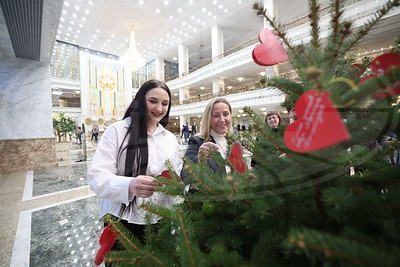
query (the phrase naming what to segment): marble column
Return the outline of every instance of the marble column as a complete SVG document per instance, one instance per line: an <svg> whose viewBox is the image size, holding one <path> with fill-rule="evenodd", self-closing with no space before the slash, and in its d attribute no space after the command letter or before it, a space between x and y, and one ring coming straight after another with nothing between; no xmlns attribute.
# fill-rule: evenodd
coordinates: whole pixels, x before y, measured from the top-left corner
<svg viewBox="0 0 400 267"><path fill-rule="evenodd" d="M189 71L189 55L188 48L187 46L183 44L179 44L178 49L178 69L179 77L183 77L183 73L185 73Z"/></svg>
<svg viewBox="0 0 400 267"><path fill-rule="evenodd" d="M189 88L185 87L183 91L184 93L184 98L185 100L189 100L190 98L190 92Z"/></svg>
<svg viewBox="0 0 400 267"><path fill-rule="evenodd" d="M218 95L223 95L225 92L225 79L221 77L215 80L213 80L213 95L217 96Z"/></svg>
<svg viewBox="0 0 400 267"><path fill-rule="evenodd" d="M213 62L218 59L217 57L224 53L224 52L223 31L221 26L219 25L213 25L211 29L211 36L212 56L212 60Z"/></svg>
<svg viewBox="0 0 400 267"><path fill-rule="evenodd" d="M188 122L185 116L181 115L179 117L179 123L180 135L182 130L183 125L187 124L185 123Z"/></svg>
<svg viewBox="0 0 400 267"><path fill-rule="evenodd" d="M276 13L277 8L276 4L276 0L265 0L263 1L264 7L267 11L268 17L269 15L272 19L273 18L277 16L277 11ZM279 73L279 66L277 65L273 65L275 66L266 66L265 69L265 76L267 79L270 78L276 77ZM272 29L272 27L269 22L264 19L264 27L268 29Z"/></svg>
<svg viewBox="0 0 400 267"><path fill-rule="evenodd" d="M184 94L184 88L179 88L179 104L182 105L185 97Z"/></svg>
<svg viewBox="0 0 400 267"><path fill-rule="evenodd" d="M164 81L165 77L164 70L164 59L157 57L156 56L155 63L155 78L159 80Z"/></svg>

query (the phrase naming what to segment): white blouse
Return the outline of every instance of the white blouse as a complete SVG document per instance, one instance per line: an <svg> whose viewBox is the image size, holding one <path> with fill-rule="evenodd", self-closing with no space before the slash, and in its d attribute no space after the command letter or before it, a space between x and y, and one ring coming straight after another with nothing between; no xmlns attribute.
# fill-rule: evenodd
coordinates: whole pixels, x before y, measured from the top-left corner
<svg viewBox="0 0 400 267"><path fill-rule="evenodd" d="M129 199L129 185L132 177L123 176L126 154L126 150L118 157L118 153L132 118L126 118L125 120L117 122L109 126L101 137L87 174L88 182L90 187L101 199L99 214L102 218L105 214L110 213L118 217L122 203L128 205L131 199ZM179 146L176 137L159 123L153 134L147 134L148 150L148 163L146 175L151 176L156 176L161 175L161 172L168 169L165 164L166 160L170 161L175 171L179 175L182 168L182 162L178 150ZM139 224L146 224L146 216L147 212L139 207L143 202L148 202L168 208L171 208L175 203L175 197L170 196L156 191L150 198L142 198L136 197L136 206L133 212L125 212L122 218L130 223ZM151 214L151 223L156 223L162 217ZM129 140L126 137L123 148Z"/></svg>
<svg viewBox="0 0 400 267"><path fill-rule="evenodd" d="M225 135L221 135L217 133L213 130L211 128L211 135L214 139L216 143L219 147L221 156L225 159L227 158L227 141L225 137ZM231 169L230 166L225 166L226 173L230 173Z"/></svg>

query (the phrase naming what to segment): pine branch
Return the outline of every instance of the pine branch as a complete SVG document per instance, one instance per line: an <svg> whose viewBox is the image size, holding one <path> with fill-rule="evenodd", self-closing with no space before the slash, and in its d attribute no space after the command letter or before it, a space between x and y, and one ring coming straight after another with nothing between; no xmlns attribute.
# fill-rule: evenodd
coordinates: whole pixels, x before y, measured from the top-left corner
<svg viewBox="0 0 400 267"><path fill-rule="evenodd" d="M319 18L320 10L320 6L317 2L316 0L309 0L309 6L310 12L309 16L310 20L311 32L312 39L311 42L312 46L314 49L314 53L318 53L321 45L320 43L319 36L319 30L320 32L319 24L320 16Z"/></svg>
<svg viewBox="0 0 400 267"><path fill-rule="evenodd" d="M251 260L255 267L256 266L266 266L266 264L263 264L265 261L266 256L270 253L270 248L271 248L279 241L281 241L279 239L273 236L271 232L268 232L264 234L258 239L256 244L253 249L252 253Z"/></svg>
<svg viewBox="0 0 400 267"><path fill-rule="evenodd" d="M266 84L269 86L275 87L279 89L288 94L294 94L299 95L299 96L303 94L304 88L302 84L286 79L280 78L272 78L268 80Z"/></svg>
<svg viewBox="0 0 400 267"><path fill-rule="evenodd" d="M340 0L337 0L333 2L334 8L333 6L334 11L332 17L332 25L333 29L332 34L332 38L331 42L335 42L337 37L339 28L339 24L340 18L343 13L344 12L340 10Z"/></svg>
<svg viewBox="0 0 400 267"><path fill-rule="evenodd" d="M187 167L185 167L185 169L191 177L193 177L195 180L201 187L197 187L198 189L211 196L216 197L222 198L226 200L228 198L223 194L221 194L215 191L205 183L204 182L197 174L192 171L198 167L195 165L200 165L199 163L193 164L192 163L189 159L186 159ZM204 189L206 190L201 190Z"/></svg>
<svg viewBox="0 0 400 267"><path fill-rule="evenodd" d="M118 234L118 238L122 243L127 250L135 250L140 253L144 256L148 257L154 260L155 263L162 266L166 266L166 264L160 259L151 253L149 252L144 251L138 244L140 244L140 241L134 236L132 234L125 226L120 223L119 224L119 220L115 221L111 215L107 215L104 220L111 225L117 230Z"/></svg>
<svg viewBox="0 0 400 267"><path fill-rule="evenodd" d="M343 56L355 45L365 36L366 36L372 27L385 15L389 12L392 8L400 5L400 0L389 0L381 9L377 10L375 14L375 18L373 19L363 27L363 28L353 35L352 39L347 42L343 45L343 49L339 52L339 57Z"/></svg>
<svg viewBox="0 0 400 267"><path fill-rule="evenodd" d="M177 216L179 224L181 229L180 233L182 233L184 239L186 251L187 251L187 255L189 258L191 265L192 266L196 266L196 263L191 246L191 240L189 236L189 232L187 228L185 223L184 223L181 211L178 210L177 212Z"/></svg>
<svg viewBox="0 0 400 267"><path fill-rule="evenodd" d="M140 207L141 208L151 213L171 220L173 216L172 212L173 211L169 209L164 207L155 205L153 203L147 202L145 202L141 204Z"/></svg>
<svg viewBox="0 0 400 267"><path fill-rule="evenodd" d="M400 248L393 247L389 250L382 250L378 247L374 247L370 244L365 244L361 242L341 236L335 236L331 234L320 231L308 229L305 229L300 231L292 230L289 235L289 243L303 251L309 255L306 251L307 249L321 253L327 260L336 258L341 259L353 264L368 266L398 266L400 263L399 257L395 250Z"/></svg>
<svg viewBox="0 0 400 267"><path fill-rule="evenodd" d="M339 56L339 52L342 47L345 40L351 32L351 27L352 23L351 21L347 21L342 24L340 24L340 35L341 37L337 46L334 52L330 58L330 64L334 64L332 63L335 62Z"/></svg>

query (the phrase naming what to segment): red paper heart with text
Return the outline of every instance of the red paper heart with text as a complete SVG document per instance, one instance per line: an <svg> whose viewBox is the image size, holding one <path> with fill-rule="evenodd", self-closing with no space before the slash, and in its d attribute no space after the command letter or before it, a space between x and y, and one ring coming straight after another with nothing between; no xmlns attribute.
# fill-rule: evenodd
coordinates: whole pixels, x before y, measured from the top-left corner
<svg viewBox="0 0 400 267"><path fill-rule="evenodd" d="M390 67L395 66L400 67L400 54L394 53L387 53L381 55L377 57L371 62L370 67L373 73L377 75L385 73Z"/></svg>
<svg viewBox="0 0 400 267"><path fill-rule="evenodd" d="M242 174L246 172L247 168L246 162L243 159L243 150L242 145L238 142L234 142L232 145L229 155L228 159L232 166L238 173Z"/></svg>
<svg viewBox="0 0 400 267"><path fill-rule="evenodd" d="M100 244L100 248L97 253L95 259L95 263L96 265L100 265L104 260L104 258L108 253L110 251L118 236L118 233L113 230L112 230L110 225L107 225L103 230L100 236L99 242Z"/></svg>
<svg viewBox="0 0 400 267"><path fill-rule="evenodd" d="M162 170L161 176L163 176L163 177L168 179L172 179L172 178L171 174L169 170L164 170L163 172ZM181 176L180 178L177 174L176 176L179 178L179 181L182 182Z"/></svg>
<svg viewBox="0 0 400 267"><path fill-rule="evenodd" d="M376 58L371 62L370 67L373 73L373 74L362 78L358 83L359 86L368 80L375 77L379 77L381 75L386 75L389 70L394 67L400 68L400 54L392 53L386 53ZM374 98L388 97L400 94L400 81L395 81L389 84L385 84L386 88L380 92L373 95Z"/></svg>
<svg viewBox="0 0 400 267"><path fill-rule="evenodd" d="M282 43L277 35L272 31L268 29L264 28L259 31L258 38L260 42L253 50L252 56L255 63L262 66L269 66L284 62L288 60L288 56L286 51Z"/></svg>
<svg viewBox="0 0 400 267"><path fill-rule="evenodd" d="M350 135L342 121L340 115L330 99L330 93L311 90L303 94L298 100L295 106L298 120L289 125L286 129L284 135L284 141L288 148L294 151L303 153L315 151L340 143L349 139Z"/></svg>

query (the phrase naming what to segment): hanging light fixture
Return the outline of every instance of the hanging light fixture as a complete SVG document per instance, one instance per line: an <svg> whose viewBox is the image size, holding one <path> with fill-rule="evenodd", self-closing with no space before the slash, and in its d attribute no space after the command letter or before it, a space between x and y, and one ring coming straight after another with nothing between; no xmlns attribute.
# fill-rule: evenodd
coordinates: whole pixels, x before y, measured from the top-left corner
<svg viewBox="0 0 400 267"><path fill-rule="evenodd" d="M137 70L146 64L146 60L138 51L136 47L135 33L134 29L134 25L132 25L130 33L130 44L127 52L120 57L121 61L123 61L127 67L133 71Z"/></svg>

